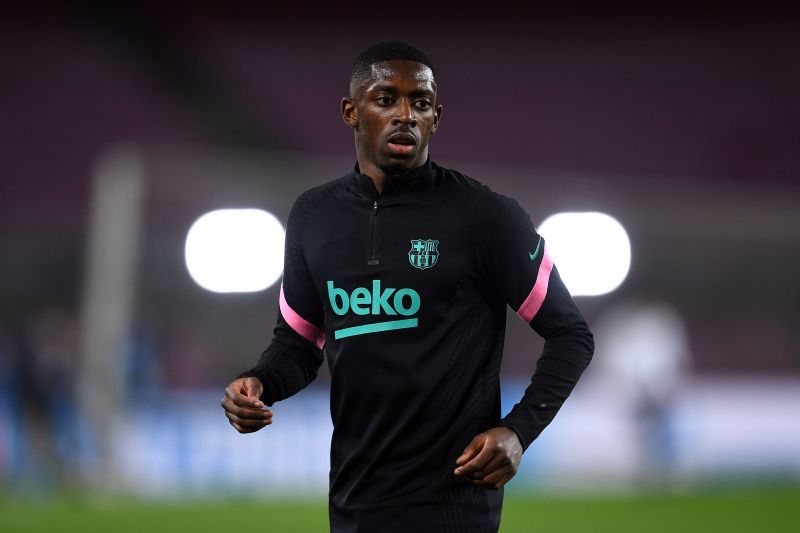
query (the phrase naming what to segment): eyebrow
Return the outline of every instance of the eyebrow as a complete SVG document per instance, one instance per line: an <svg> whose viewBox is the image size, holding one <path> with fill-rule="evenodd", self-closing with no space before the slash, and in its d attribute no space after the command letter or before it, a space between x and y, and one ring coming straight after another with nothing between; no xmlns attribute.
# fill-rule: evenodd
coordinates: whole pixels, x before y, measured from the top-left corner
<svg viewBox="0 0 800 533"><path fill-rule="evenodd" d="M397 88L395 86L387 85L377 85L379 86L372 87L367 90L370 92L378 92L382 91L391 92L397 92ZM434 92L430 90L424 89L421 89L410 92L411 97L418 96L433 96Z"/></svg>

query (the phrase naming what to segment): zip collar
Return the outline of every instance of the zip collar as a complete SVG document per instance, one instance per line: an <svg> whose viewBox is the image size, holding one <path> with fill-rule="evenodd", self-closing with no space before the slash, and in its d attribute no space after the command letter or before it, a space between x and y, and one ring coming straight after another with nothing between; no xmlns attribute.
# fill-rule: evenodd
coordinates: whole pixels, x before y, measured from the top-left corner
<svg viewBox="0 0 800 533"><path fill-rule="evenodd" d="M357 161L351 171L350 178L357 186L358 190L371 200L396 199L423 194L435 185L438 166L428 157L424 164L402 173L385 177L383 192L378 193L372 178L367 175L361 173Z"/></svg>

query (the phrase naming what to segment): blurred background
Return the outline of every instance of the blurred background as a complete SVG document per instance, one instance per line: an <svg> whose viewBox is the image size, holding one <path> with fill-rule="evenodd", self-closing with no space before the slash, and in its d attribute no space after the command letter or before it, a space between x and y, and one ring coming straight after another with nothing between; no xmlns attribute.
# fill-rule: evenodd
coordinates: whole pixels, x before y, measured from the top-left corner
<svg viewBox="0 0 800 533"><path fill-rule="evenodd" d="M220 209L259 209L273 214L282 226L298 193L347 173L355 162L352 133L339 116L353 58L370 43L387 38L405 39L427 51L437 66L443 125L430 143L433 161L457 169L518 200L538 226L555 213L605 212L624 228L630 255L616 286L576 299L595 333L596 358L550 428L531 446L506 494L540 498L689 493L708 487L755 487L753 494L790 486L787 498L800 503L800 149L797 132L800 115L797 16L764 8L682 9L646 12L528 8L503 9L354 5L339 11L246 5L147 4L130 7L44 5L8 10L0 20L0 346L0 481L1 531L30 530L13 521L12 506L61 501L65 494L118 495L146 501L219 501L246 496L261 505L305 500L324 526L330 431L327 368L310 388L275 407L275 425L254 435L237 435L218 406L224 386L255 363L271 337L277 313L280 269L255 292L216 292L205 289L187 263L189 229L203 214ZM503 369L503 409L511 409L529 380L543 342L510 311ZM282 233L260 246L267 261L282 263ZM578 262L596 272L607 259L601 234L599 254ZM206 257L225 255L218 242Z"/></svg>

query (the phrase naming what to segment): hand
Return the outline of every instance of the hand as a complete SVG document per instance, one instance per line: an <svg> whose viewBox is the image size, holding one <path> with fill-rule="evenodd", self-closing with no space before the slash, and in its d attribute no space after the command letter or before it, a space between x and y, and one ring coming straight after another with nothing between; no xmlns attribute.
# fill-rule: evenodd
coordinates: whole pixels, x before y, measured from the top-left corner
<svg viewBox="0 0 800 533"><path fill-rule="evenodd" d="M260 380L254 377L248 377L235 380L225 389L225 397L221 400L221 404L231 425L240 433L249 433L257 431L272 423L272 411L265 408L265 404L258 399L263 391L263 386Z"/></svg>
<svg viewBox="0 0 800 533"><path fill-rule="evenodd" d="M523 451L522 446L516 433L511 429L504 427L495 427L474 437L462 454L455 462L459 465L454 471L454 475L465 476L475 486L488 489L499 489L512 478L517 472Z"/></svg>

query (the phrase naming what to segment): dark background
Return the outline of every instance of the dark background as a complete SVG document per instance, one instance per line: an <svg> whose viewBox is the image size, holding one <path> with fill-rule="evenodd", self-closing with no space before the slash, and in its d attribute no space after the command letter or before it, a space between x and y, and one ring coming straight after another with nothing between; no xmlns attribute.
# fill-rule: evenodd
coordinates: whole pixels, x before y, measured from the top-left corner
<svg viewBox="0 0 800 533"><path fill-rule="evenodd" d="M248 158L317 157L336 162L325 175L304 176L308 183L322 182L345 173L354 159L352 134L339 118L339 102L346 90L351 60L367 45L384 38L403 38L425 49L437 65L443 116L442 128L431 141L431 155L440 165L456 167L520 200L537 223L559 209L605 209L627 225L635 253L630 277L615 294L578 300L590 319L617 302L635 298L668 302L688 323L695 370L699 373L793 375L800 373L800 210L798 135L800 75L795 14L752 7L635 9L627 7L502 9L470 4L448 8L425 5L352 5L339 9L234 5L146 4L112 8L99 3L68 7L46 4L8 10L0 19L0 245L1 249L0 316L8 342L23 354L30 350L31 320L49 309L74 318L81 304L91 178L99 157L121 142L141 147L155 169L170 151L207 158L219 153ZM269 338L276 306L277 288L256 295L220 296L205 293L189 279L181 262L182 243L191 220L213 205L203 184L190 175L169 177L154 171L145 225L147 237L140 269L137 320L150 323L157 363L175 384L218 386L254 360ZM517 324L510 327L506 372L526 374L533 365L538 341ZM262 183L262 187L283 186L289 199L306 185L287 177ZM175 360L174 338L194 338ZM271 206L284 218L290 200ZM187 378L186 359L199 369Z"/></svg>

